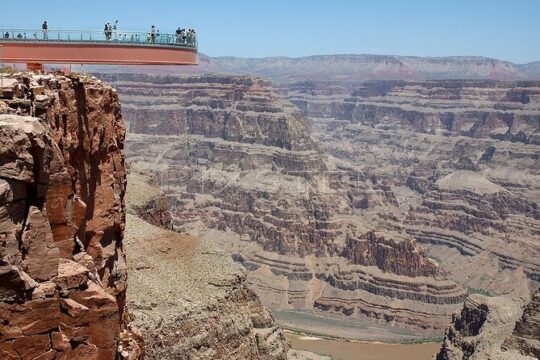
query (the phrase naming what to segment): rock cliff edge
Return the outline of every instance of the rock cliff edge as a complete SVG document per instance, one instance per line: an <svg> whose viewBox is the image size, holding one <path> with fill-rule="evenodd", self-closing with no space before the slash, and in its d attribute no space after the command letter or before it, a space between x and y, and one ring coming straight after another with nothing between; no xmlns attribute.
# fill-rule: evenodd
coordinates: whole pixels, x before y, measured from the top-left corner
<svg viewBox="0 0 540 360"><path fill-rule="evenodd" d="M0 255L0 359L139 359L142 355L142 338L139 332L130 326L126 308L126 292L127 270L123 241L125 225L124 199L126 176L123 153L125 130L117 94L113 89L90 77L24 74L3 77L0 89Z"/></svg>

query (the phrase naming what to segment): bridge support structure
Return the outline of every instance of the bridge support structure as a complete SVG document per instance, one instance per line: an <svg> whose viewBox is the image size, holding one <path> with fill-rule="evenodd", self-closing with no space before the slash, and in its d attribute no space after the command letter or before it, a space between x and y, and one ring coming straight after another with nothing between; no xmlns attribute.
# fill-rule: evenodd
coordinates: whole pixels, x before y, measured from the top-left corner
<svg viewBox="0 0 540 360"><path fill-rule="evenodd" d="M31 62L33 63L28 63L26 64L27 68L28 71L39 72L43 72L44 68L42 63L41 63Z"/></svg>

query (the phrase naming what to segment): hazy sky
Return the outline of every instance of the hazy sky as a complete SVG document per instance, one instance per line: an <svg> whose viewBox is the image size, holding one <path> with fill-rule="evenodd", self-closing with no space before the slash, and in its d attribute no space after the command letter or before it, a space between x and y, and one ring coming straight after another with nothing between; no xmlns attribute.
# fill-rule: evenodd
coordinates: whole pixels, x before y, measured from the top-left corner
<svg viewBox="0 0 540 360"><path fill-rule="evenodd" d="M20 28L39 27L44 19L48 20L50 29L62 28L79 29L101 29L104 22L118 19L121 30L147 30L153 23L163 32L172 32L177 26L197 28L201 52L213 56L241 56L245 57L288 56L292 57L323 54L385 54L427 56L480 55L521 63L540 60L540 0L333 0L327 1L311 0L180 0L128 1L110 0L70 1L17 0L4 2L0 14L0 28Z"/></svg>

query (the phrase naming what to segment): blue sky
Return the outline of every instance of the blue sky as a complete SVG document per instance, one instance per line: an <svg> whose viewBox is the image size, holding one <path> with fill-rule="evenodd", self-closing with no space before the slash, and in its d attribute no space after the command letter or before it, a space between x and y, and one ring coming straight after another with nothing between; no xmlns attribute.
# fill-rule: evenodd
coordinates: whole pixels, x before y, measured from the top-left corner
<svg viewBox="0 0 540 360"><path fill-rule="evenodd" d="M23 27L39 27L43 19L48 19L50 29L65 28L101 29L104 22L118 19L122 30L145 30L154 23L163 32L173 31L178 26L198 29L201 52L214 56L241 56L245 57L288 56L293 57L324 54L384 54L426 56L480 55L521 63L540 60L540 0L344 0L321 1L295 0L179 0L133 1L115 0L69 1L17 0L4 3L0 15L0 28Z"/></svg>

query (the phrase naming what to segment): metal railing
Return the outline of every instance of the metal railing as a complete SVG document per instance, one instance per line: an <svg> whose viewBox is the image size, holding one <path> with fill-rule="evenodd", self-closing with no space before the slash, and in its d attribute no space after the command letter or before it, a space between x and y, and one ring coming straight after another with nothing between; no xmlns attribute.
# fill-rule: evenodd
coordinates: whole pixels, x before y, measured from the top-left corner
<svg viewBox="0 0 540 360"><path fill-rule="evenodd" d="M103 43L133 45L164 46L175 46L194 49L198 47L196 36L190 37L186 34L182 37L175 34L170 34L156 33L154 37L150 32L132 32L113 30L107 34L103 31L77 30L47 30L47 31L31 29L0 29L0 42L10 41L33 42L46 42L87 43Z"/></svg>

